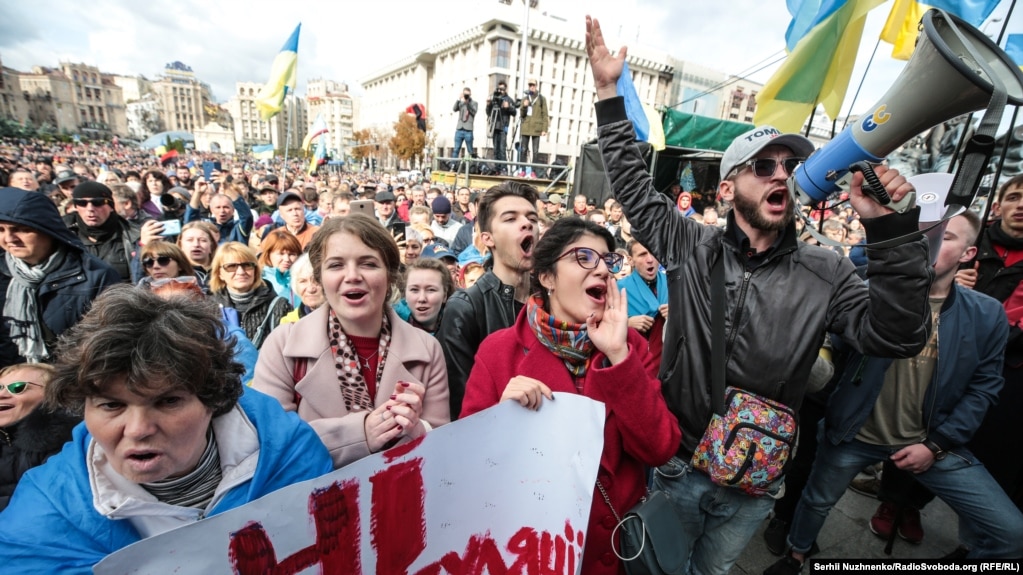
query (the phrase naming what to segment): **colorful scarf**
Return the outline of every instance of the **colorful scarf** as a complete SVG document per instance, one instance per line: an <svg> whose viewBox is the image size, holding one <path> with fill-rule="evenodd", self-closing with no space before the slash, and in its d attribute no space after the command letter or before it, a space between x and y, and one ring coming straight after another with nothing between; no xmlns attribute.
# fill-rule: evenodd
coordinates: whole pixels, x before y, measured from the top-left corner
<svg viewBox="0 0 1023 575"><path fill-rule="evenodd" d="M346 409L350 411L364 410L368 411L374 409L374 398L370 397L367 383L361 372L360 361L353 345L344 332L336 313L331 309L329 313L328 326L328 335L335 362L336 371ZM389 322L385 312L383 319L379 341L379 359L377 369L377 385L380 385L391 338Z"/></svg>
<svg viewBox="0 0 1023 575"><path fill-rule="evenodd" d="M527 319L537 338L552 353L561 358L572 375L576 378L584 377L594 350L594 346L588 335L585 324L575 324L558 320L543 309L541 297L533 295L527 302Z"/></svg>

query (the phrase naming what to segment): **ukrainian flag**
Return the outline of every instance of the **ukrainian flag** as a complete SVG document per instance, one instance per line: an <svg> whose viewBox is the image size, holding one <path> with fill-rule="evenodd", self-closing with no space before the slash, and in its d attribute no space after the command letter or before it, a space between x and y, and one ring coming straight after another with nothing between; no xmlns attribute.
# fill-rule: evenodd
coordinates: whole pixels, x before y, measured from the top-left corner
<svg viewBox="0 0 1023 575"><path fill-rule="evenodd" d="M911 0L895 0L879 39L893 45L892 58L908 60L913 52L919 32L919 23L925 13L932 8L938 8L963 19L973 26L980 26L990 15L1000 0L929 0L927 4Z"/></svg>
<svg viewBox="0 0 1023 575"><path fill-rule="evenodd" d="M252 153L255 158L261 160L271 160L274 156L274 146L270 143L265 145L257 145L252 147Z"/></svg>
<svg viewBox="0 0 1023 575"><path fill-rule="evenodd" d="M263 120L268 120L281 111L285 97L288 93L295 91L297 79L297 49L301 24L298 24L278 55L274 60L269 80L264 86L257 97L256 102L257 107Z"/></svg>
<svg viewBox="0 0 1023 575"><path fill-rule="evenodd" d="M625 62L616 86L617 94L623 97L627 115L633 124L637 141L646 141L657 151L665 149L665 136L660 115L652 106L642 103L635 88L627 62Z"/></svg>
<svg viewBox="0 0 1023 575"><path fill-rule="evenodd" d="M757 96L758 104L754 119L756 125L772 125L785 132L798 132L819 102L823 104L825 113L832 118L837 118L847 90L858 50L867 13L885 0L805 0L801 2L790 0L788 4L794 19L787 32L788 57Z"/></svg>

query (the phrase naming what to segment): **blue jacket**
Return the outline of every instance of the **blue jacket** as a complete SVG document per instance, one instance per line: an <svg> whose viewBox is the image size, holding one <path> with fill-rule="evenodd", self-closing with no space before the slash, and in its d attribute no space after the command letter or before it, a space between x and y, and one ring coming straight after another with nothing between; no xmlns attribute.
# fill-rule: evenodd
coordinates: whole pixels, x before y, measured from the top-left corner
<svg viewBox="0 0 1023 575"><path fill-rule="evenodd" d="M93 506L93 496L85 463L92 437L82 423L75 428L72 439L59 454L24 475L8 507L0 516L0 553L4 572L24 574L92 574L92 566L109 554L140 540L140 536L129 520L111 520L99 514ZM260 452L254 476L224 495L210 514L217 514L233 509L286 486L329 473L334 468L326 449L313 430L295 414L285 412L277 401L257 391L246 388L238 404L255 427L259 436Z"/></svg>
<svg viewBox="0 0 1023 575"><path fill-rule="evenodd" d="M938 319L938 360L933 379L927 390L921 408L929 439L945 450L968 456L965 446L981 423L988 408L996 402L1004 381L1002 374L1003 356L1008 333L1008 322L1003 308L996 300L978 292L953 284ZM853 440L872 410L883 385L885 373L893 361L853 353L835 391L830 397L825 419L826 438L834 444Z"/></svg>
<svg viewBox="0 0 1023 575"><path fill-rule="evenodd" d="M56 337L79 321L97 295L107 287L121 283L121 277L109 264L85 252L80 240L65 225L52 201L39 193L12 188L0 189L0 221L21 224L46 234L68 250L63 265L50 273L39 286L37 295L38 303L46 333L48 349L52 352ZM9 337L9 320L0 319L0 367L23 362L16 345ZM0 253L0 311L6 301L6 296L12 277L2 253Z"/></svg>
<svg viewBox="0 0 1023 575"><path fill-rule="evenodd" d="M249 206L242 197L232 201L238 218L219 225L215 220L206 219L217 227L220 233L220 244L232 241L236 241L248 245L250 235L254 222L253 214ZM194 209L188 204L183 219L185 224L202 220L200 210Z"/></svg>

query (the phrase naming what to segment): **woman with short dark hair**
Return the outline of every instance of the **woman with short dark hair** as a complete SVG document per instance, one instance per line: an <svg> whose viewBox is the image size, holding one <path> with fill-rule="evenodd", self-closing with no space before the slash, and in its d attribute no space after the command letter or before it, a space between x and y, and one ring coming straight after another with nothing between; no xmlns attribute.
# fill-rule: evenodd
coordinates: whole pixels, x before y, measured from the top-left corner
<svg viewBox="0 0 1023 575"><path fill-rule="evenodd" d="M283 412L275 401L241 386L242 366L234 361L232 342L226 338L218 307L206 299L189 297L160 297L148 291L120 285L98 297L89 313L61 339L55 376L45 392L48 405L84 414L84 426L76 427L71 443L58 455L24 475L0 523L0 540L5 570L18 573L88 573L103 557L137 541L233 509L288 485L323 475L332 468L326 450L308 426Z"/></svg>
<svg viewBox="0 0 1023 575"><path fill-rule="evenodd" d="M592 499L581 572L590 575L616 575L625 571L612 550L612 531L616 524L615 515L622 516L644 496L647 468L663 464L674 455L682 435L677 421L664 402L657 377L657 361L648 353L645 338L627 325L627 292L619 292L613 276L622 263L622 255L615 253L615 240L607 229L591 221L573 217L557 220L534 247L534 293L512 327L492 333L481 345L466 385L460 417L464 418L507 399L531 409L539 409L544 400L554 399L554 393L577 393L604 403L607 415L603 435L604 446Z"/></svg>

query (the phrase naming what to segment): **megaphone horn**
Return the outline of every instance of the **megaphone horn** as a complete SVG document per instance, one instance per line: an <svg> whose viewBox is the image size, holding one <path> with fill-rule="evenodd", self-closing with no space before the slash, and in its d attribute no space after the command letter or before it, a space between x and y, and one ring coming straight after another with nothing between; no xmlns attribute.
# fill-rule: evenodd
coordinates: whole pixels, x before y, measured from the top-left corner
<svg viewBox="0 0 1023 575"><path fill-rule="evenodd" d="M1023 72L992 40L959 18L937 9L931 9L923 17L923 31L912 57L896 81L867 114L818 151L795 171L796 187L801 203L816 204L839 190L837 183L853 163L864 160L878 162L911 138L942 122L986 107L994 90L993 82L973 55L978 55L1006 89L1009 104L1023 105Z"/></svg>

